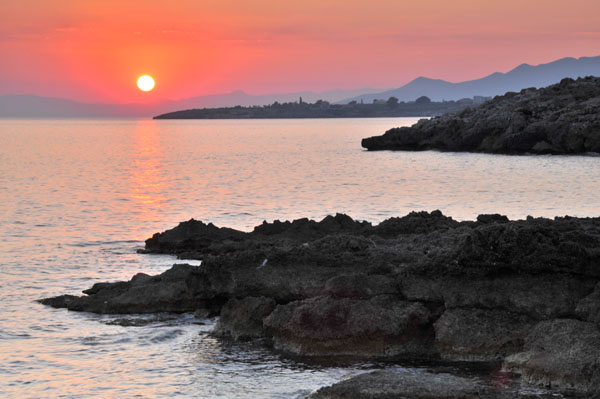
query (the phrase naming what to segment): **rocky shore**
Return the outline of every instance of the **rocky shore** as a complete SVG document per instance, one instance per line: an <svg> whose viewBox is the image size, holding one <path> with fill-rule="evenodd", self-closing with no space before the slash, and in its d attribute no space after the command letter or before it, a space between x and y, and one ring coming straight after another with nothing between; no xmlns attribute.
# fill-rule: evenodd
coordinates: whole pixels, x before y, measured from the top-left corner
<svg viewBox="0 0 600 399"><path fill-rule="evenodd" d="M398 150L411 151L426 150L459 151L511 154L578 154L591 152L600 153L600 77L587 77L575 80L568 78L563 79L560 83L539 89L531 88L522 90L518 93L510 92L486 102L479 106L421 121L411 127L392 128L382 135L363 139L362 146L369 150Z"/></svg>
<svg viewBox="0 0 600 399"><path fill-rule="evenodd" d="M377 225L354 220L345 215L328 216L320 222L304 219L288 222L263 223L248 233L191 220L147 240L144 252L176 254L182 258L203 260L201 266L177 265L156 277L138 273L130 281L96 284L81 296L66 295L40 300L50 306L101 313L198 312L203 315L221 315L213 334L221 338L238 340L261 339L277 351L296 356L354 358L396 361L417 359L442 362L478 362L497 365L498 372L519 374L523 381L556 390L590 397L600 390L600 218L530 218L514 222L501 215L480 215L476 221L459 222L437 211L412 213L404 217L388 219ZM412 376L384 371L348 380L315 393L314 398L379 398L402 397L429 398L509 398L503 390L461 377L442 374Z"/></svg>

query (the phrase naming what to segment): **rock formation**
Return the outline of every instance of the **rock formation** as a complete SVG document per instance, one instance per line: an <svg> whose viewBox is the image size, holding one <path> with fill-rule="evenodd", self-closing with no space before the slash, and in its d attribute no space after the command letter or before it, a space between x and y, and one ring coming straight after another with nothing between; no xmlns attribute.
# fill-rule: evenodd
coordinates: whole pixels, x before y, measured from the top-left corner
<svg viewBox="0 0 600 399"><path fill-rule="evenodd" d="M260 338L281 352L303 356L346 356L373 359L425 359L437 361L502 362L505 370L522 374L525 381L589 394L600 389L600 218L530 218L513 222L500 215L480 215L476 221L458 222L436 211L413 213L401 218L391 218L377 225L356 221L345 215L328 216L320 222L304 219L288 222L264 223L248 233L191 220L147 240L145 251L169 253L202 260L201 266L178 265L158 276L136 275L131 281L96 284L81 297L65 296L46 299L41 303L74 310L111 313L192 312L222 316L213 334L240 340Z"/></svg>
<svg viewBox="0 0 600 399"><path fill-rule="evenodd" d="M600 153L600 77L587 77L574 80L566 77L560 83L541 89L523 89L518 93L510 92L486 102L479 106L444 115L427 120L423 119L411 127L392 128L383 135L362 139L362 146L369 150L427 150L456 151L515 154L531 153L536 154L578 154L591 152Z"/></svg>

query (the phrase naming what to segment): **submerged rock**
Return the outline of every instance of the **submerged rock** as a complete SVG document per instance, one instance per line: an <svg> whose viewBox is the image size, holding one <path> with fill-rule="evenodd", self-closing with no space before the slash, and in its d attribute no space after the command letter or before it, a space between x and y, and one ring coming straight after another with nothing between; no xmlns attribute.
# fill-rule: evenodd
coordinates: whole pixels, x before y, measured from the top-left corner
<svg viewBox="0 0 600 399"><path fill-rule="evenodd" d="M510 92L486 102L478 107L421 121L411 127L392 128L383 135L362 139L362 146L370 150L424 150L461 151L515 154L531 153L538 154L577 154L591 152L600 152L600 77L587 77L574 80L567 77L557 84L536 90L535 88L525 89L518 93Z"/></svg>
<svg viewBox="0 0 600 399"><path fill-rule="evenodd" d="M495 387L485 385L475 379L466 378L444 373L432 373L424 371L413 372L405 371L381 370L359 375L328 387L322 388L308 397L311 399L388 399L399 398L422 399L504 399L515 398L514 394Z"/></svg>

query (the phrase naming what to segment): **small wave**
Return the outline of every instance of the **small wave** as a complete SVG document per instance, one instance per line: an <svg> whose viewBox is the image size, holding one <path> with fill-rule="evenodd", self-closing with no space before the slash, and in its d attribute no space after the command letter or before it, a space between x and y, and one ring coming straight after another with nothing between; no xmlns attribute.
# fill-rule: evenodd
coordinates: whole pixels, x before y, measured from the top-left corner
<svg viewBox="0 0 600 399"><path fill-rule="evenodd" d="M172 340L184 334L184 331L181 329L176 329L164 332L163 332L152 337L148 340L152 343L161 343Z"/></svg>

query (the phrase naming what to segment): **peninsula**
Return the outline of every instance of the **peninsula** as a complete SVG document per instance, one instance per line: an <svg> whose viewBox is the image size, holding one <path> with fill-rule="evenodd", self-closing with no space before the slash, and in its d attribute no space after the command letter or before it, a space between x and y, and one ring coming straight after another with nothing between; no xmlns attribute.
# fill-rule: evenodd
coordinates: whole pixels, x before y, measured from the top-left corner
<svg viewBox="0 0 600 399"><path fill-rule="evenodd" d="M331 104L327 101L319 100L314 103L303 102L301 96L297 102L280 103L276 102L270 105L260 106L192 109L172 112L156 116L153 119L266 119L289 118L353 118L430 116L459 111L467 107L477 105L490 98L478 96L471 98L466 98L456 101L448 101L434 102L424 95L414 101L406 102L400 102L394 96L387 99L377 99L368 104L355 101L345 104Z"/></svg>

